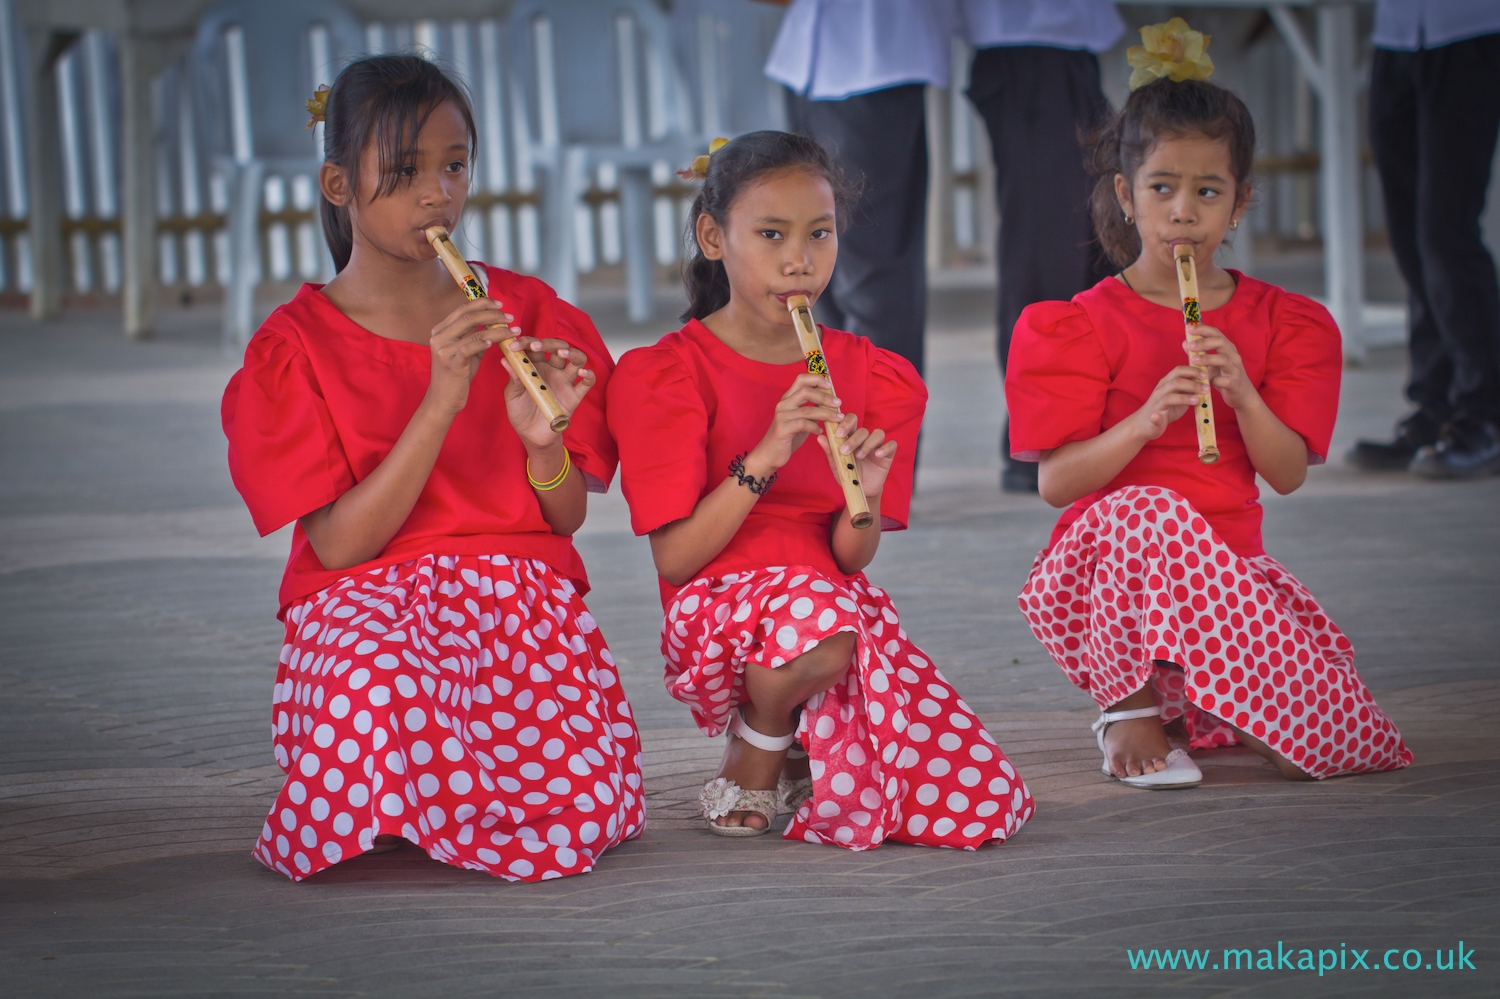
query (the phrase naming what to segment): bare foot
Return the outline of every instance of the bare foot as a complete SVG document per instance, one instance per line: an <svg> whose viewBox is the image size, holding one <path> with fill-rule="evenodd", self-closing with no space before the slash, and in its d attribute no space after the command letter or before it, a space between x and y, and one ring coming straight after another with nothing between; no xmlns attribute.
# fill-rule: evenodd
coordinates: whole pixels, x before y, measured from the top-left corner
<svg viewBox="0 0 1500 999"><path fill-rule="evenodd" d="M785 762L786 750L774 752L759 749L738 738L730 738L717 776L727 778L746 790L775 790ZM725 827L744 826L763 830L769 824L761 813L749 811L734 811L716 820L716 824Z"/></svg>
<svg viewBox="0 0 1500 999"><path fill-rule="evenodd" d="M1274 764L1285 779L1295 781L1308 781L1314 778L1272 749L1264 742L1238 729L1234 729L1239 740L1243 744Z"/></svg>
<svg viewBox="0 0 1500 999"><path fill-rule="evenodd" d="M1116 777L1139 776L1164 770L1167 765L1165 758L1171 750L1159 716L1149 716L1111 723L1105 731L1104 742L1110 770ZM1107 709L1111 712L1151 707L1156 705L1151 687L1147 686Z"/></svg>

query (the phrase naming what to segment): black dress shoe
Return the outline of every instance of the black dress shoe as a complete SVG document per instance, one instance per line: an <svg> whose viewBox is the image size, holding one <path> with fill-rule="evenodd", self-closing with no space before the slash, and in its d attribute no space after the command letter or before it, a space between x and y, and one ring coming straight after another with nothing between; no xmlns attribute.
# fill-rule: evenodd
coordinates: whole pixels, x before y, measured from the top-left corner
<svg viewBox="0 0 1500 999"><path fill-rule="evenodd" d="M1376 471L1391 471L1407 469L1421 448L1436 444L1441 437L1442 425L1438 420L1419 410L1397 423L1395 438L1388 442L1358 441L1347 455L1347 461L1352 465L1363 470Z"/></svg>
<svg viewBox="0 0 1500 999"><path fill-rule="evenodd" d="M1027 493L1034 494L1038 492L1038 463L1014 460L1002 469L1000 481L1002 491L1009 493Z"/></svg>
<svg viewBox="0 0 1500 999"><path fill-rule="evenodd" d="M1413 473L1426 478L1447 480L1476 478L1500 473L1500 431L1493 422L1456 421L1448 427L1443 436L1436 444L1422 449L1411 463L1410 469Z"/></svg>

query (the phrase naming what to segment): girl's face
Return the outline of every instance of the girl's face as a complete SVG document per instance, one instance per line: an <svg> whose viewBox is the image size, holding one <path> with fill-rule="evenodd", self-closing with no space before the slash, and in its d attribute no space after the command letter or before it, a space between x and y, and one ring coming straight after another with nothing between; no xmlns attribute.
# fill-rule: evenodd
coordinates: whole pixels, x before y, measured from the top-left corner
<svg viewBox="0 0 1500 999"><path fill-rule="evenodd" d="M1238 186L1232 170L1228 142L1197 136L1159 138L1135 174L1133 185L1118 173L1114 181L1122 212L1133 217L1142 242L1141 260L1159 263L1169 269L1174 266L1174 245L1185 242L1194 246L1195 260L1206 264L1249 204L1249 185Z"/></svg>
<svg viewBox="0 0 1500 999"><path fill-rule="evenodd" d="M725 226L721 227L706 212L697 219L696 234L704 257L723 261L731 288L732 306L747 308L768 325L791 327L792 321L785 302L789 296L802 294L814 302L828 284L837 256L835 200L830 184L818 173L798 166L765 175L743 189L731 204Z"/></svg>
<svg viewBox="0 0 1500 999"><path fill-rule="evenodd" d="M418 134L414 158L397 166L400 181L390 195L377 195L382 180L376 143L370 142L361 155L358 192L350 192L345 172L333 164L324 163L320 178L326 198L349 209L356 244L365 243L386 254L403 260L430 261L437 255L423 233L427 227L440 224L451 231L461 216L470 182L470 135L462 113L452 102L445 102L433 110Z"/></svg>

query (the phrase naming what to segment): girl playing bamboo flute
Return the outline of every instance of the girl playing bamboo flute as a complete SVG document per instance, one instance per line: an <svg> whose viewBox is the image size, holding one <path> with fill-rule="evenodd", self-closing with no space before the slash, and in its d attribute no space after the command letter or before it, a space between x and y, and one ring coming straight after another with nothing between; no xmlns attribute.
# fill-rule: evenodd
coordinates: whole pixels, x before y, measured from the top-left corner
<svg viewBox="0 0 1500 999"><path fill-rule="evenodd" d="M1215 265L1215 252L1249 207L1255 138L1250 113L1233 93L1203 81L1212 63L1163 61L1153 51L1201 53L1206 40L1176 20L1141 31L1152 51L1131 49L1135 91L1093 142L1095 224L1107 253L1124 270L1067 302L1038 303L1022 313L1012 341L1006 384L1015 457L1040 460L1040 493L1052 505L1066 508L1018 599L1032 629L1073 683L1089 692L1101 709L1096 730L1105 773L1142 788L1196 786L1202 774L1184 749L1172 747L1162 723L1181 719L1191 749L1244 744L1271 760L1289 780L1404 768L1412 759L1392 721L1379 709L1354 668L1352 646L1303 586L1263 549L1256 474L1280 494L1291 493L1326 455L1337 409L1341 362L1341 335L1327 312L1311 300ZM1199 338L1186 341L1174 252L1191 246L1203 312ZM1192 412L1209 390L1221 459L1202 464Z"/></svg>
<svg viewBox="0 0 1500 999"><path fill-rule="evenodd" d="M826 375L809 373L787 305L793 295L816 299L826 286L836 259L841 183L825 152L812 140L773 131L743 135L698 164L706 175L689 217L695 252L684 273L690 300L684 328L623 356L610 385L608 410L635 532L649 535L666 611L662 637L668 691L689 705L704 734L731 733L718 775L699 796L710 831L725 836L761 835L780 811L794 812L784 836L863 850L889 840L969 849L1012 836L1034 811L1029 791L974 714L906 633L887 594L863 575L880 545L880 528L855 529L830 464L829 447L857 461L860 484L874 519L888 529L904 529L911 497L914 453L927 392L908 362L845 331L823 330ZM824 436L823 421L836 422L835 440Z"/></svg>
<svg viewBox="0 0 1500 999"><path fill-rule="evenodd" d="M588 581L571 539L586 513L586 485L602 488L613 475L616 453L604 425L602 390L612 362L590 320L537 280L482 265L491 297L468 302L424 234L433 225L449 229L462 217L476 132L465 94L434 65L416 56L379 56L352 63L310 107L325 126L322 222L339 274L325 286L306 285L256 332L222 402L231 473L262 535L296 522L278 613L287 624L273 700L273 754L288 776L253 852L262 863L297 881L348 858L410 840L437 860L515 880L540 880L589 871L605 849L639 834L644 824L638 735L609 651L582 600ZM572 420L565 433L556 434L494 345L514 336Z"/></svg>

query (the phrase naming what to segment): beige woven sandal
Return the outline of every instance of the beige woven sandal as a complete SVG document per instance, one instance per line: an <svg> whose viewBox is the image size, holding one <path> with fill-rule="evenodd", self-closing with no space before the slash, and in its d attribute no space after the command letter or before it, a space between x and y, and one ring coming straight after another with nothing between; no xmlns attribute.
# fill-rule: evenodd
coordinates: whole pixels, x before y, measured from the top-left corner
<svg viewBox="0 0 1500 999"><path fill-rule="evenodd" d="M717 777L705 784L698 797L708 829L716 835L731 837L746 837L762 835L770 831L770 825L779 813L782 799L780 782L777 789L744 789L735 782L723 777ZM782 737L768 736L754 730L744 720L742 713L736 711L728 729L729 736L739 738L756 748L769 752L783 752L795 741L792 733ZM720 826L716 820L734 811L746 811L758 813L767 821L763 829L746 826Z"/></svg>
<svg viewBox="0 0 1500 999"><path fill-rule="evenodd" d="M777 794L778 798L778 814L795 813L812 794L812 785L810 776L793 780L783 777L778 780ZM800 744L795 743L788 749L787 760L807 759L807 754Z"/></svg>

